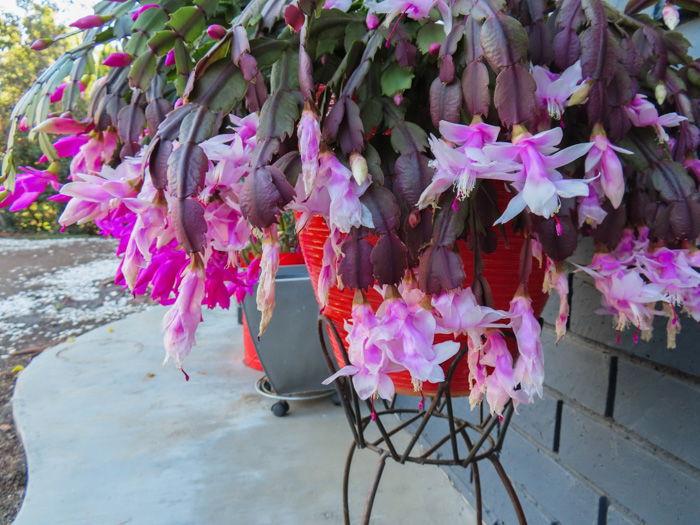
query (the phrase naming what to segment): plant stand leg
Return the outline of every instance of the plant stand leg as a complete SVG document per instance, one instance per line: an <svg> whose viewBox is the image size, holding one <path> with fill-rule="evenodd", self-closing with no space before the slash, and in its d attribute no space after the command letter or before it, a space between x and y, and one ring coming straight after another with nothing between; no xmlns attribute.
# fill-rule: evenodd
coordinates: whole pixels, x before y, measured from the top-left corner
<svg viewBox="0 0 700 525"><path fill-rule="evenodd" d="M345 462L343 480L343 517L345 525L350 525L349 502L349 481L351 466L355 451L357 446L354 440L350 446Z"/></svg>
<svg viewBox="0 0 700 525"><path fill-rule="evenodd" d="M387 453L382 453L379 458L374 480L371 488L368 494L362 521L362 525L369 525L373 504L385 466L388 455Z"/></svg>
<svg viewBox="0 0 700 525"><path fill-rule="evenodd" d="M503 485L507 492L513 506L519 525L527 525L527 521L523 510L516 492L500 461L496 455L490 455L488 458L493 465Z"/></svg>

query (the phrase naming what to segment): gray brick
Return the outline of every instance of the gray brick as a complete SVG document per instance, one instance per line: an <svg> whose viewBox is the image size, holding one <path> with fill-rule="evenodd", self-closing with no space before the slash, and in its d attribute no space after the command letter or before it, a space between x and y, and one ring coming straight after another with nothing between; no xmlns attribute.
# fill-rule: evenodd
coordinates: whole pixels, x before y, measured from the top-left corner
<svg viewBox="0 0 700 525"><path fill-rule="evenodd" d="M542 342L544 355L545 375L545 383L549 386L598 413L604 414L606 401L609 375L609 356L602 353L594 347L574 338L564 339L557 345L553 331L545 327L542 332Z"/></svg>
<svg viewBox="0 0 700 525"><path fill-rule="evenodd" d="M584 481L558 462L549 454L516 431L509 434L506 439L502 456L502 460L513 480L525 487L532 496L555 520L565 524L593 523L597 520L599 494Z"/></svg>
<svg viewBox="0 0 700 525"><path fill-rule="evenodd" d="M700 432L700 412L697 407L700 396L700 387L644 366L621 359L618 364L617 393L615 402L614 419L657 445L700 469L700 448L697 443Z"/></svg>
<svg viewBox="0 0 700 525"><path fill-rule="evenodd" d="M529 405L520 405L518 408L518 414L515 414L512 420L512 424L521 432L527 434L532 438L536 440L543 446L550 450L552 449L556 417L556 413L557 399L545 391L542 399L536 399L535 402Z"/></svg>
<svg viewBox="0 0 700 525"><path fill-rule="evenodd" d="M623 505L631 509L648 523L683 524L697 523L700 512L700 504L697 497L700 492L700 477L689 469L652 452L618 432L612 425L565 405L563 414L560 455L561 461L579 472L597 486Z"/></svg>
<svg viewBox="0 0 700 525"><path fill-rule="evenodd" d="M700 377L700 354L698 350L700 338L700 326L687 316L681 316L682 331L677 338L677 348L672 350L666 348L666 318L657 317L654 323L654 337L648 342L640 340L635 344L633 340L633 330L628 330L622 334L618 343L611 316L597 314L596 310L601 308L601 295L588 278L578 275L574 280L570 328L571 332L594 341L629 353ZM566 344L566 336L559 345Z"/></svg>

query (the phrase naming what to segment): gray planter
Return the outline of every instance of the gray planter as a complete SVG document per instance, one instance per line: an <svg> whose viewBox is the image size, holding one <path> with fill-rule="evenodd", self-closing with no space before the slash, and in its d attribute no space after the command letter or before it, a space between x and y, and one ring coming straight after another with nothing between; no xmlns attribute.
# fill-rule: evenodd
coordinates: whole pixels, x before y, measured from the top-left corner
<svg viewBox="0 0 700 525"><path fill-rule="evenodd" d="M258 341L257 336L261 315L256 307L255 294L246 297L243 303L243 310L261 363L272 387L280 395L291 395L333 390L333 386L325 386L321 383L329 374L318 339L317 332L318 305L314 296L310 279L305 265L280 266L276 282L276 305L272 319L264 335Z"/></svg>

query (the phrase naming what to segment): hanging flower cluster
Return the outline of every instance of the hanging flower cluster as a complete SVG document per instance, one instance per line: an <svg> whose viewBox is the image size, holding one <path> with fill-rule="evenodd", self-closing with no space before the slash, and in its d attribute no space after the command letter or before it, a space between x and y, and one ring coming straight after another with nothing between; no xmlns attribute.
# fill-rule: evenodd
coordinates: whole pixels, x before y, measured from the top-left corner
<svg viewBox="0 0 700 525"><path fill-rule="evenodd" d="M554 329L559 340L566 332L571 291L564 264L582 236L594 237L597 255L581 269L592 276L619 331L631 324L646 335L656 315L669 317L669 342L678 331L681 310L698 319L700 313L697 244L700 233L698 104L700 100L699 70L679 38L669 37L661 22L638 16L639 1L623 15L601 1L520 2L415 0L297 2L204 0L147 4L129 0L100 5L99 11L72 24L85 32L83 45L47 71L17 105L6 159L0 205L18 211L51 187L65 204L61 225L94 221L103 233L119 239L119 283L171 307L164 322L166 354L179 366L192 347L203 307L226 306L250 293L260 274L257 298L264 332L275 306L274 283L283 241L277 224L293 209L299 232L321 216L330 234L312 246L320 262L315 292L323 312L334 313L333 294L347 288L356 291L353 312L345 312L349 363L335 375L349 375L361 398L392 398L396 372L408 373L419 392L424 382L442 382L450 360L463 355L472 406L485 398L494 413L541 396L544 366L538 318L543 290L560 296ZM14 169L12 137L17 128L41 137L47 170ZM498 256L517 245L514 267L494 271ZM678 9L667 3L662 22L672 29L678 22ZM68 180L58 177L55 160L72 157ZM114 48L102 61L89 55L106 43ZM262 257L251 262L243 254L252 241ZM368 301L372 287L384 298L375 310ZM495 299L491 288L496 279L510 282ZM77 99L89 97L85 117L78 118ZM31 46L38 51L54 42L46 37ZM62 134L52 145L46 134Z"/></svg>

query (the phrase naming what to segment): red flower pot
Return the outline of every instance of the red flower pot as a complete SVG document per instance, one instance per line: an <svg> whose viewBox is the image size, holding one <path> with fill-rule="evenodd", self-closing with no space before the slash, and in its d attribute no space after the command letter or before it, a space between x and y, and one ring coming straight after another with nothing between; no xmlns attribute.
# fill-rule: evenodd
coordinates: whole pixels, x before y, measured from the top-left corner
<svg viewBox="0 0 700 525"><path fill-rule="evenodd" d="M509 304L519 285L518 273L520 253L524 240L522 234L515 233L507 223L506 228L506 240L499 234L497 249L490 254L483 254L484 274L490 284L496 308L508 310ZM322 264L323 246L329 234L329 230L323 218L315 215L298 235L304 257L315 292ZM330 291L328 304L322 313L332 320L344 341L347 334L344 328L345 321L350 320L354 291L347 288L343 290L333 287ZM542 289L544 270L534 262L531 274L528 289L536 316L541 312L547 298ZM451 385L451 394L457 396L469 395L467 359L462 359L455 371ZM419 395L414 390L409 372L405 371L391 374L397 394ZM465 283L471 283L473 276L473 255L461 241L458 245L463 262L466 275ZM383 298L374 290L369 290L367 297L375 312ZM423 383L423 394L430 395L436 393L439 385L432 383ZM342 352L331 337L334 353L339 363L343 366ZM506 195L499 195L499 206L502 210L507 203ZM517 352L515 341L509 338L508 343L511 353ZM436 342L451 340L450 336L436 336ZM451 359L442 364L443 369L447 372ZM461 343L466 343L466 338L456 338Z"/></svg>
<svg viewBox="0 0 700 525"><path fill-rule="evenodd" d="M243 342L244 350L243 363L250 368L260 371L264 371L256 352L254 342L247 323L246 317L242 316L243 336ZM280 253L280 266L287 266L304 264L304 258L302 252L298 252L294 253Z"/></svg>

